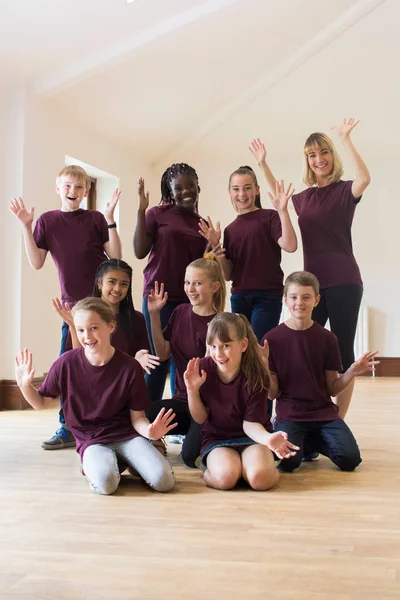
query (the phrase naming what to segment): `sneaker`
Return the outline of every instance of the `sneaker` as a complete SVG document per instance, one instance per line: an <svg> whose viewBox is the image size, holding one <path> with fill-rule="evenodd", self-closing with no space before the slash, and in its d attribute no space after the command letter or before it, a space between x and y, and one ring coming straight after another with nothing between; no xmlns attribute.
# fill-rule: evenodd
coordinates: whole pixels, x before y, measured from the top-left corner
<svg viewBox="0 0 400 600"><path fill-rule="evenodd" d="M52 437L48 440L44 441L41 445L42 448L46 450L55 450L73 447L77 445L74 437L72 433L67 429L61 426Z"/></svg>
<svg viewBox="0 0 400 600"><path fill-rule="evenodd" d="M302 459L303 462L311 462L316 461L320 459L320 454L317 452L312 452L308 454L303 456Z"/></svg>
<svg viewBox="0 0 400 600"><path fill-rule="evenodd" d="M167 446L165 441L164 438L160 438L159 440L150 440L150 442L163 456L167 456Z"/></svg>
<svg viewBox="0 0 400 600"><path fill-rule="evenodd" d="M178 434L176 435L169 435L168 438L168 442L172 444L178 444L182 445L186 436L184 435Z"/></svg>

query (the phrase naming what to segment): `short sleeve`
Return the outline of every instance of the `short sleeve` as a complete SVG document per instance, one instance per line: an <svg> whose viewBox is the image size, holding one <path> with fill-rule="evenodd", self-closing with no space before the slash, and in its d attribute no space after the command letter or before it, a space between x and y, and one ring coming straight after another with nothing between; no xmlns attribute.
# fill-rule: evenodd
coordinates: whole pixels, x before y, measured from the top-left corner
<svg viewBox="0 0 400 600"><path fill-rule="evenodd" d="M42 396L53 398L58 398L61 394L61 358L59 358L51 367L45 379L39 387L37 392Z"/></svg>
<svg viewBox="0 0 400 600"><path fill-rule="evenodd" d="M170 342L172 337L176 319L177 315L177 309L174 309L168 322L167 325L163 330L163 335L165 339L166 340Z"/></svg>
<svg viewBox="0 0 400 600"><path fill-rule="evenodd" d="M225 249L226 253L225 257L228 259L231 259L230 254L230 244L228 228L227 227L224 231L223 248Z"/></svg>
<svg viewBox="0 0 400 600"><path fill-rule="evenodd" d="M261 423L261 424L265 423L268 418L268 391L265 389L261 391L251 395L246 403L243 420L251 422Z"/></svg>
<svg viewBox="0 0 400 600"><path fill-rule="evenodd" d="M282 236L282 228L281 221L279 215L277 211L272 211L271 215L270 224L270 231L272 239L277 243L278 241Z"/></svg>
<svg viewBox="0 0 400 600"><path fill-rule="evenodd" d="M97 211L95 211L96 219L96 223L99 233L101 241L103 245L109 241L109 231L107 222L104 216L101 212Z"/></svg>
<svg viewBox="0 0 400 600"><path fill-rule="evenodd" d="M339 348L338 343L336 337L332 333L332 337L327 344L324 360L324 370L341 371L343 370Z"/></svg>
<svg viewBox="0 0 400 600"><path fill-rule="evenodd" d="M302 193L300 194L294 194L292 197L292 201L296 214L299 216L302 206L302 201L303 195Z"/></svg>
<svg viewBox="0 0 400 600"><path fill-rule="evenodd" d="M147 235L148 235L154 240L156 236L157 226L157 207L153 207L146 211L146 212L145 218L146 230Z"/></svg>
<svg viewBox="0 0 400 600"><path fill-rule="evenodd" d="M34 229L33 236L36 246L47 251L49 251L48 243L46 237L46 233L45 222L43 216L40 216L37 221Z"/></svg>
<svg viewBox="0 0 400 600"><path fill-rule="evenodd" d="M150 346L148 333L144 316L139 312L135 310L136 326L135 336L137 343L137 347L140 349L144 349L150 351Z"/></svg>
<svg viewBox="0 0 400 600"><path fill-rule="evenodd" d="M142 367L135 359L133 370L131 382L130 399L129 406L130 410L135 411L143 411L148 409L151 405L148 389L146 385Z"/></svg>

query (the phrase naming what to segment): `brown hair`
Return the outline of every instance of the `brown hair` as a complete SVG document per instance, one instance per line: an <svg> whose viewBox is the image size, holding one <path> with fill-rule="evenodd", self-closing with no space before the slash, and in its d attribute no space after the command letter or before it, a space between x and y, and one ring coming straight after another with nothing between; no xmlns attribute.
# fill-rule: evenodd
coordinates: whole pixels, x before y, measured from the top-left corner
<svg viewBox="0 0 400 600"><path fill-rule="evenodd" d="M290 274L286 279L284 285L284 296L287 296L288 289L291 284L295 284L306 287L311 287L315 293L315 297L319 295L319 283L317 278L312 273L305 271L297 271Z"/></svg>
<svg viewBox="0 0 400 600"><path fill-rule="evenodd" d="M224 275L220 264L213 253L208 253L203 257L191 262L191 263L187 266L205 271L212 282L219 282L220 284L219 288L213 295L212 301L213 307L217 313L221 313L225 309L226 295L226 284Z"/></svg>
<svg viewBox="0 0 400 600"><path fill-rule="evenodd" d="M89 176L83 168L77 165L70 165L66 166L61 170L56 179L56 184L59 185L61 177L65 176L69 176L80 182L82 182L84 186L86 191L89 191L91 184L91 180Z"/></svg>
<svg viewBox="0 0 400 600"><path fill-rule="evenodd" d="M79 301L78 301L72 309L72 316L74 317L77 312L82 311L91 311L97 313L100 318L106 323L116 325L116 319L114 314L110 305L100 298L96 297L88 297Z"/></svg>
<svg viewBox="0 0 400 600"><path fill-rule="evenodd" d="M259 187L256 175L253 169L249 165L244 165L235 170L229 177L229 189L231 186L231 181L233 176L238 175L248 175L252 177L254 185L257 187ZM260 196L260 193L258 192L255 197L255 208L262 208Z"/></svg>
<svg viewBox="0 0 400 600"><path fill-rule="evenodd" d="M268 379L267 372L262 360L257 339L246 317L241 314L224 312L215 316L210 323L208 329L206 343L210 346L217 337L223 343L232 341L229 329L231 325L239 341L248 338L248 348L243 352L241 362L241 368L247 380L246 385L251 393L255 393L267 389Z"/></svg>
<svg viewBox="0 0 400 600"><path fill-rule="evenodd" d="M317 132L310 135L307 139L304 146L304 159L303 182L310 187L317 184L315 174L310 168L308 160L308 155L315 147L319 149L327 148L330 152L333 158L333 166L332 171L329 176L329 183L338 182L343 175L343 165L341 160L330 137L322 133Z"/></svg>

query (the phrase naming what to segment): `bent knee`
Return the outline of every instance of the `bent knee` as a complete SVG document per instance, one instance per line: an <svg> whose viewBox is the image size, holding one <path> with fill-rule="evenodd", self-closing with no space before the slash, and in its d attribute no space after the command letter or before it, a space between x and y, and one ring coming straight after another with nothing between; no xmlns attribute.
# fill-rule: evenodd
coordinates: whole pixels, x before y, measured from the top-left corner
<svg viewBox="0 0 400 600"><path fill-rule="evenodd" d="M354 471L359 465L363 461L359 453L356 452L354 453L339 457L335 457L333 461L338 468L343 471Z"/></svg>
<svg viewBox="0 0 400 600"><path fill-rule="evenodd" d="M164 493L172 490L175 484L175 477L174 472L167 461L165 461L165 466L158 472L153 474L148 482L151 488L158 492Z"/></svg>
<svg viewBox="0 0 400 600"><path fill-rule="evenodd" d="M90 487L93 492L102 495L108 495L112 494L117 490L120 480L120 476L115 473L110 473L104 477L100 477L96 480L89 480Z"/></svg>
<svg viewBox="0 0 400 600"><path fill-rule="evenodd" d="M278 482L279 478L279 473L275 467L269 469L259 469L246 472L246 478L248 482L252 489L256 491L264 491L271 488Z"/></svg>
<svg viewBox="0 0 400 600"><path fill-rule="evenodd" d="M279 472L292 472L296 469L300 467L301 463L301 460L283 459L282 459L278 467Z"/></svg>
<svg viewBox="0 0 400 600"><path fill-rule="evenodd" d="M222 471L211 473L208 469L209 478L208 476L207 482L210 482L211 486L217 489L224 490L229 490L234 488L237 484L240 478L240 475L227 471Z"/></svg>

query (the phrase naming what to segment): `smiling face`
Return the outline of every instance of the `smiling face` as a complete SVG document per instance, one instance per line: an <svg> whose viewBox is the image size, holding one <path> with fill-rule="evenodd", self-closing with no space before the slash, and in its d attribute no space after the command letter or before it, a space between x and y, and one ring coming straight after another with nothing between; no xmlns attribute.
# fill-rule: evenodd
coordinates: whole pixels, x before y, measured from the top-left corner
<svg viewBox="0 0 400 600"><path fill-rule="evenodd" d="M311 286L304 286L293 283L288 286L286 295L284 297L284 301L290 312L292 318L298 322L308 323L312 317L312 312L315 306L319 303L320 297L315 295L315 292Z"/></svg>
<svg viewBox="0 0 400 600"><path fill-rule="evenodd" d="M213 297L214 293L219 289L221 283L211 281L205 270L192 267L188 267L185 274L184 289L185 292L188 297L192 307L201 306L208 307L212 313Z"/></svg>
<svg viewBox="0 0 400 600"><path fill-rule="evenodd" d="M181 174L175 176L169 183L171 194L176 206L190 210L195 210L198 199L200 190L196 176L191 175Z"/></svg>
<svg viewBox="0 0 400 600"><path fill-rule="evenodd" d="M105 322L97 312L89 310L78 310L74 315L74 323L78 339L84 349L86 358L92 363L96 358L101 358L109 353L111 347L110 340L111 335L115 328L114 324Z"/></svg>
<svg viewBox="0 0 400 600"><path fill-rule="evenodd" d="M259 186L255 185L253 177L249 174L233 174L230 181L229 192L231 200L236 211L240 214L244 214L255 210L256 195L259 194Z"/></svg>
<svg viewBox="0 0 400 600"><path fill-rule="evenodd" d="M327 146L314 146L307 148L306 152L308 164L315 176L317 182L326 180L332 173L334 161L332 153Z"/></svg>
<svg viewBox="0 0 400 600"><path fill-rule="evenodd" d="M64 175L60 177L56 186L56 190L61 199L61 211L66 212L71 212L79 209L80 205L85 197L87 196L88 192L85 188L84 182L69 175Z"/></svg>
<svg viewBox="0 0 400 600"><path fill-rule="evenodd" d="M118 269L109 270L97 284L101 294L101 298L117 310L114 312L118 312L119 303L126 298L130 284L130 276L125 271Z"/></svg>
<svg viewBox="0 0 400 600"><path fill-rule="evenodd" d="M209 345L209 352L211 357L217 365L217 369L223 380L230 381L239 373L243 354L246 350L248 346L248 339L237 340L235 329L231 324L229 327L229 340L225 342L222 341L216 336Z"/></svg>

